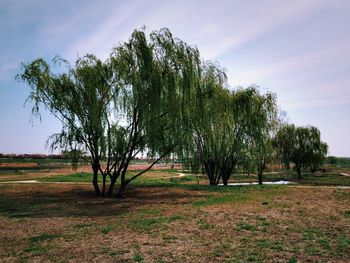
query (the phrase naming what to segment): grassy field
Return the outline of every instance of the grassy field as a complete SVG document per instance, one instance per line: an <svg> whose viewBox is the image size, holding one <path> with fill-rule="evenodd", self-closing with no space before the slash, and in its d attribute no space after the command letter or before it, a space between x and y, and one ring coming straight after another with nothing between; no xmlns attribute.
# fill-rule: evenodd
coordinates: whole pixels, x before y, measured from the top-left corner
<svg viewBox="0 0 350 263"><path fill-rule="evenodd" d="M0 262L90 262L94 261L107 262L307 262L345 262L350 260L350 190L314 187L266 186L230 187L226 188L192 184L174 184L178 187L148 185L131 187L124 199L102 199L94 196L89 185L74 185L58 184L0 185L0 223L1 227L0 246Z"/></svg>
<svg viewBox="0 0 350 263"><path fill-rule="evenodd" d="M287 180L295 183L299 185L330 186L350 186L350 176L342 176L338 174L327 174L321 173L315 174L307 173L309 174L304 174L302 179L296 178L290 174L281 173L275 174L264 174L264 181L272 181ZM180 183L207 184L208 180L205 176L192 174L187 174L183 177L175 178L178 174L178 171L168 170L167 171L161 170L153 170L138 178L132 183L138 185L171 185ZM47 182L91 182L91 173L85 172L53 176L40 179L40 181ZM234 174L229 181L233 183L246 182L257 182L257 176L249 176L245 174ZM138 171L132 171L127 174L131 176Z"/></svg>
<svg viewBox="0 0 350 263"><path fill-rule="evenodd" d="M350 171L343 168L326 173L304 173L303 179L296 179L291 172L265 173L264 181L288 180L297 182L292 186L242 186L238 187L208 186L205 177L174 170L152 170L136 180L127 190L125 199L95 197L90 183L92 174L87 169L76 172L68 170L55 175L56 170L51 172L31 173L25 171L21 174L1 175L0 182L23 178L40 180L38 184L0 184L0 262L201 262L350 262L350 189L333 186L350 186L350 177L338 175ZM235 174L230 182L250 182L257 181L256 177L243 174ZM128 172L128 176L135 174L137 170ZM70 184L59 184L59 182L70 182Z"/></svg>

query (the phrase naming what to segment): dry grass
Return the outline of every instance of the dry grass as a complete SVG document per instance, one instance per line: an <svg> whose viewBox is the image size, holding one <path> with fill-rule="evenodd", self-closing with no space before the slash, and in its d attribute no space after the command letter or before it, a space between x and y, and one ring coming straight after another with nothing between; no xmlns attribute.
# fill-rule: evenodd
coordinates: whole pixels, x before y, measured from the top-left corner
<svg viewBox="0 0 350 263"><path fill-rule="evenodd" d="M318 262L345 262L350 260L350 189L333 189L282 187L244 187L221 191L203 187L138 187L130 188L125 199L107 199L97 198L93 195L90 187L82 185L31 185L0 185L0 262L7 262L151 262L297 262Z"/></svg>

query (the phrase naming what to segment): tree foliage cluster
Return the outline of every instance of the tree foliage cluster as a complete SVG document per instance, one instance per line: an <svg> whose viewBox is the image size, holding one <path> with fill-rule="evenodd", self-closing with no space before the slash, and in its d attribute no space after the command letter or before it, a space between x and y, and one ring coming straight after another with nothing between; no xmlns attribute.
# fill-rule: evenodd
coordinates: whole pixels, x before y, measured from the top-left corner
<svg viewBox="0 0 350 263"><path fill-rule="evenodd" d="M303 127L297 127L293 124L289 124L284 126L278 131L274 140L275 146L279 153L283 161L287 166L290 162L294 163L297 173L298 177L301 178L301 167L310 168L312 172L315 172L324 161L327 154L328 149L328 145L321 141L320 131L315 127L311 126Z"/></svg>
<svg viewBox="0 0 350 263"><path fill-rule="evenodd" d="M261 93L257 86L232 90L228 86L225 71L215 63L202 60L197 49L174 37L167 28L152 32L148 38L143 30L135 30L128 41L115 47L107 60L102 61L93 55L89 54L76 60L74 67L60 57L54 58L53 65L40 58L28 64L23 64L21 73L17 75L18 79L27 83L32 88L28 100L33 102L33 113L40 116L39 107L43 106L62 122L62 131L49 137L52 149L59 148L71 154L76 161L79 154L86 153L90 156L93 174L92 183L97 195L112 195L117 181L119 186L117 195L121 197L129 183L146 172L161 159L171 154L193 168L204 169L208 177L210 184L227 183L237 164L243 160L250 160L258 168L259 182L262 182L262 175L267 163L279 153L286 160L295 161L302 150L310 149L298 163L315 167L323 157L327 149L326 145L319 142L319 133L316 128L299 133L298 129L292 129L287 126L277 131L278 124L276 98L272 92ZM141 153L146 153L154 160L148 168L132 176L127 177L127 170L132 160ZM58 71L55 66L63 66L63 70ZM297 134L297 139L290 139ZM98 184L101 177L102 184Z"/></svg>

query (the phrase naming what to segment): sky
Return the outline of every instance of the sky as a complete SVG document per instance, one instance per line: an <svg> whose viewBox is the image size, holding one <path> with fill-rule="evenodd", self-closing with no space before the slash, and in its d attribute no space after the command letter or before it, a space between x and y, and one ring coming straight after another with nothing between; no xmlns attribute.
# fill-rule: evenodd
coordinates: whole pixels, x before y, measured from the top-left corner
<svg viewBox="0 0 350 263"><path fill-rule="evenodd" d="M114 46L127 40L134 29L140 29L145 25L147 33L167 26L176 37L198 48L203 59L217 61L227 72L228 82L232 88L254 84L259 85L262 90L268 90L276 93L279 107L286 112L288 121L297 125L312 125L320 128L322 140L329 144L329 155L342 156L350 156L349 122L350 108L350 0L318 0L298 1L263 0L197 1L157 1L153 0L143 1L115 1L32 0L0 0L0 153L49 153L46 143L48 136L60 130L60 123L43 108L41 121L31 116L31 104L24 105L30 91L28 86L15 80L15 75L21 72L21 62L28 63L39 57L51 61L56 55L60 55L72 63L80 56L91 53L102 59L106 59Z"/></svg>

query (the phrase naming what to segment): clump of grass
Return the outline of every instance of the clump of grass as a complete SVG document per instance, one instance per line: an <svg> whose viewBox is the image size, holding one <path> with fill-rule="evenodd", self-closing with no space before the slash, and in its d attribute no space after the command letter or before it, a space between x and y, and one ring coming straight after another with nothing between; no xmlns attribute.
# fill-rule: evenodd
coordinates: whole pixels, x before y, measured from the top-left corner
<svg viewBox="0 0 350 263"><path fill-rule="evenodd" d="M257 215L256 218L256 220L262 221L266 221L266 218L263 217L259 215Z"/></svg>
<svg viewBox="0 0 350 263"><path fill-rule="evenodd" d="M39 235L30 237L28 239L29 242L32 243L40 242L41 241L54 239L59 237L60 236L56 235L44 233L44 234Z"/></svg>
<svg viewBox="0 0 350 263"><path fill-rule="evenodd" d="M305 228L303 234L303 239L306 240L315 240L320 234L320 230L315 228Z"/></svg>
<svg viewBox="0 0 350 263"><path fill-rule="evenodd" d="M92 226L92 224L77 224L73 226L75 227L73 228L80 229L81 229Z"/></svg>
<svg viewBox="0 0 350 263"><path fill-rule="evenodd" d="M41 181L48 182L90 182L92 177L91 173L82 172L80 173L75 173L67 175L63 175L53 176L45 178L42 178Z"/></svg>
<svg viewBox="0 0 350 263"><path fill-rule="evenodd" d="M179 177L170 178L170 182L175 183L190 182L197 181L197 178L193 176L187 175L189 176Z"/></svg>
<svg viewBox="0 0 350 263"><path fill-rule="evenodd" d="M110 225L106 225L108 226L104 226L101 231L103 235L104 234L107 234L114 229L114 226Z"/></svg>
<svg viewBox="0 0 350 263"><path fill-rule="evenodd" d="M328 251L331 251L332 249L330 245L328 240L326 239L318 239L317 241L321 246L322 248Z"/></svg>
<svg viewBox="0 0 350 263"><path fill-rule="evenodd" d="M305 252L310 255L313 256L322 256L323 254L322 252L318 247L314 246L309 246L305 248Z"/></svg>
<svg viewBox="0 0 350 263"><path fill-rule="evenodd" d="M137 229L147 229L153 226L154 225L160 224L164 222L164 218L160 217L158 218L151 218L135 219L131 221L132 226Z"/></svg>
<svg viewBox="0 0 350 263"><path fill-rule="evenodd" d="M276 241L271 244L270 243L270 248L276 251L283 251L284 249L284 245L283 241L279 240Z"/></svg>
<svg viewBox="0 0 350 263"><path fill-rule="evenodd" d="M184 217L180 215L176 215L176 214L169 217L164 217L164 216L152 218L143 218L139 219L139 218L131 220L131 225L134 229L139 230L145 230L150 229L154 227L168 224L174 221L184 219Z"/></svg>
<svg viewBox="0 0 350 263"><path fill-rule="evenodd" d="M139 213L143 215L156 215L161 213L161 210L156 208L145 208L139 211Z"/></svg>
<svg viewBox="0 0 350 263"><path fill-rule="evenodd" d="M197 223L200 228L201 229L209 230L207 229L213 229L214 227L213 225L204 220L198 220Z"/></svg>
<svg viewBox="0 0 350 263"><path fill-rule="evenodd" d="M251 196L244 194L224 194L226 195L212 196L207 196L206 199L202 200L198 200L193 202L193 205L198 207L199 206L208 206L222 204L227 203L231 203L242 202L247 201L251 199Z"/></svg>
<svg viewBox="0 0 350 263"><path fill-rule="evenodd" d="M144 262L144 259L141 253L139 252L138 252L134 255L133 259L134 261L139 263Z"/></svg>
<svg viewBox="0 0 350 263"><path fill-rule="evenodd" d="M236 225L236 229L242 231L240 230L254 231L257 229L254 226L244 222L241 222Z"/></svg>
<svg viewBox="0 0 350 263"><path fill-rule="evenodd" d="M297 260L295 256L292 256L288 261L288 263L297 263Z"/></svg>
<svg viewBox="0 0 350 263"><path fill-rule="evenodd" d="M28 238L29 245L28 247L24 249L24 252L33 254L38 255L44 254L46 252L47 248L44 247L39 243L46 240L50 240L60 237L57 235L42 233L44 234L33 236Z"/></svg>
<svg viewBox="0 0 350 263"><path fill-rule="evenodd" d="M269 240L265 239L259 239L257 240L256 241L256 245L260 248L268 248L270 247L270 243Z"/></svg>
<svg viewBox="0 0 350 263"><path fill-rule="evenodd" d="M340 254L346 255L350 255L350 238L346 236L341 236L336 239L336 250L337 254L342 255Z"/></svg>

